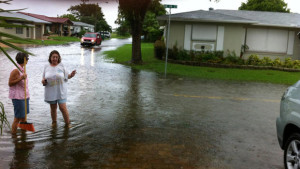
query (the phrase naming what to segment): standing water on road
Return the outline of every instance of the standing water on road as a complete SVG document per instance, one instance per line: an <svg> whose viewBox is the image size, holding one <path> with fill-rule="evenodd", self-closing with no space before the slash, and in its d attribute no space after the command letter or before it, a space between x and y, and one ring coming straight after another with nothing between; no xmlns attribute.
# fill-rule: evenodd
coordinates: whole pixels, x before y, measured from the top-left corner
<svg viewBox="0 0 300 169"><path fill-rule="evenodd" d="M113 63L105 58L102 52L108 50L112 50L121 45L131 43L130 39L123 40L111 39L103 42L101 46L92 48L81 48L78 42L66 45L37 47L30 47L25 49L37 56L31 56L27 67L30 95L30 113L27 120L34 123L36 133L18 131L17 137L12 137L7 129L0 138L0 168L112 168L152 168L156 169L207 168L270 168L281 168L281 151L277 143L275 131L275 121L279 107L279 99L286 86L279 85L191 79L180 77L169 77L165 79L162 75L150 72L134 70L129 67ZM70 114L72 128L65 128L62 116L58 109L58 127L51 127L50 106L44 102L44 89L41 83L43 68L48 62L49 53L53 50L58 50L62 58L62 62L69 71L76 69L77 75L68 81L68 100L67 104ZM11 71L14 67L2 53L0 59L0 101L4 103L8 118L12 124L13 116L13 107L11 102L8 98L8 78ZM8 53L14 58L17 52L13 51ZM264 102L267 98L271 102Z"/></svg>

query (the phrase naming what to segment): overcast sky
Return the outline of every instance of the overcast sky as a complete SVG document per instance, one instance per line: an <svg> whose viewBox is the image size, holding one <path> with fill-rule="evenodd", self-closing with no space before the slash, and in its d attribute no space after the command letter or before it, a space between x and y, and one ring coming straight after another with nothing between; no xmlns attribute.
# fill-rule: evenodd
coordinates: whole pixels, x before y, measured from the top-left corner
<svg viewBox="0 0 300 169"><path fill-rule="evenodd" d="M79 0L13 0L9 5L1 4L0 8L5 9L13 9L28 8L22 11L25 12L55 17L58 15L66 14L68 13L67 9L72 5L76 5L82 2ZM170 4L179 6L177 9L172 9L171 13L176 13L189 11L200 10L207 10L211 7L215 9L226 9L237 10L240 6L242 2L246 2L248 0L221 0L217 3L212 0L211 2L208 0L162 0L162 4ZM88 4L89 3L98 3L102 10L105 16L106 21L113 27L111 28L115 28L119 25L113 24L117 17L118 5L116 0L89 0ZM285 0L291 12L300 13L300 0Z"/></svg>

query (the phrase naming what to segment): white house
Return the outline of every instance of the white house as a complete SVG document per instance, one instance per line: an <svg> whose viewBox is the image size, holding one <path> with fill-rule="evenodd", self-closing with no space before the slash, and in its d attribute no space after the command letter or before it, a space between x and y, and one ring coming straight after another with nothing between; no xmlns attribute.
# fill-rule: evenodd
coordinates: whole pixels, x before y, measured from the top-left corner
<svg viewBox="0 0 300 169"><path fill-rule="evenodd" d="M5 22L10 23L16 25L23 25L28 27L0 27L0 31L6 33L8 33L22 38L39 39L43 37L45 24L49 24L49 22L32 17L20 13L10 12L0 12L0 16L3 17L5 17Z"/></svg>
<svg viewBox="0 0 300 169"><path fill-rule="evenodd" d="M248 46L244 54L244 58L252 54L257 54L262 57L265 56L274 57L291 57L294 59L300 59L300 14L292 13L267 12L257 11L231 10L211 10L207 11L199 10L195 11L174 14L170 15L170 19L169 48L172 48L175 44L180 48L187 50L221 50L225 53L228 51L232 52L233 51L239 56L243 46ZM167 15L157 17L161 25L165 25L167 29L169 15ZM165 30L165 38L166 36L166 29Z"/></svg>
<svg viewBox="0 0 300 169"><path fill-rule="evenodd" d="M86 24L88 23L78 22L72 21L73 24L74 25L70 27L71 33L71 35L78 35L79 32L83 29L85 31L90 32L94 32L94 25Z"/></svg>

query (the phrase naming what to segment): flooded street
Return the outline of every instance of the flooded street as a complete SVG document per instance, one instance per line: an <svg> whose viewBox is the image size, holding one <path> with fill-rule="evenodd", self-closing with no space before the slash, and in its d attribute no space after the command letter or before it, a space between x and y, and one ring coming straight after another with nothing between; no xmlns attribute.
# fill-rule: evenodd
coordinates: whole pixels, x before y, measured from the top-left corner
<svg viewBox="0 0 300 169"><path fill-rule="evenodd" d="M113 63L104 56L102 52L108 50L112 50L123 44L131 43L130 39L121 40L111 39L103 42L101 46L93 48L81 48L78 42L66 45L42 47L30 47L24 48L37 56L31 56L27 68L29 80L30 100L30 113L27 121L34 123L35 133L18 131L17 137L13 138L6 128L0 139L0 168L27 169L87 168L100 169L124 168L129 169L200 169L204 168L215 169L254 169L283 169L283 153L277 142L275 121L279 113L279 107L280 97L288 86L271 84L197 79L173 76L164 77L164 75L151 72L134 70L129 67ZM50 106L44 102L44 88L41 83L43 68L48 62L49 53L53 50L58 50L62 58L62 62L69 71L76 69L77 75L68 81L68 106L72 128L65 128L63 117L58 109L58 127L51 127ZM4 103L9 122L13 122L13 109L12 102L8 98L8 79L10 72L13 68L13 64L1 53L0 58L0 101ZM14 58L17 52L12 51L8 53Z"/></svg>

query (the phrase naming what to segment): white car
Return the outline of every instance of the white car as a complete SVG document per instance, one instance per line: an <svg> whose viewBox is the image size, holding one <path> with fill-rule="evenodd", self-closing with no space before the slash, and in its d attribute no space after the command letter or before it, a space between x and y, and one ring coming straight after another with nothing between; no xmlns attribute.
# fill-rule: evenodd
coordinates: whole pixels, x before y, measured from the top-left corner
<svg viewBox="0 0 300 169"><path fill-rule="evenodd" d="M106 38L110 38L111 36L110 32L106 31L104 32L103 33L104 37Z"/></svg>
<svg viewBox="0 0 300 169"><path fill-rule="evenodd" d="M284 150L284 165L286 169L296 169L300 168L300 80L297 83L291 86L286 90L281 99L280 108L280 116L276 119L277 136L279 143L280 147Z"/></svg>

